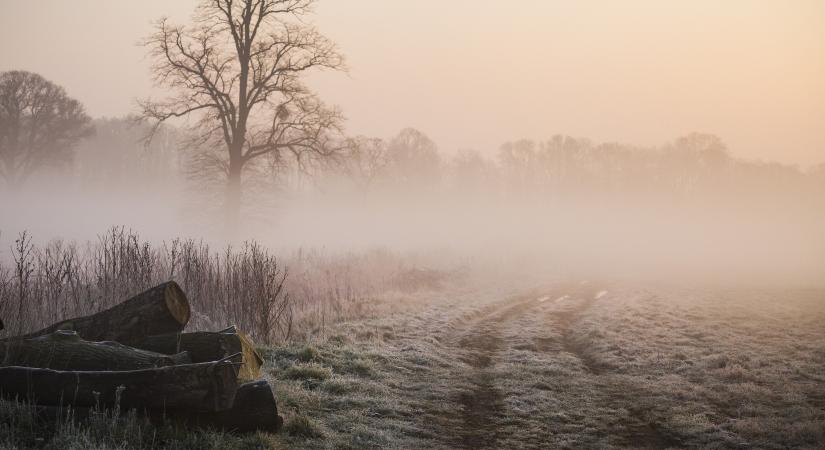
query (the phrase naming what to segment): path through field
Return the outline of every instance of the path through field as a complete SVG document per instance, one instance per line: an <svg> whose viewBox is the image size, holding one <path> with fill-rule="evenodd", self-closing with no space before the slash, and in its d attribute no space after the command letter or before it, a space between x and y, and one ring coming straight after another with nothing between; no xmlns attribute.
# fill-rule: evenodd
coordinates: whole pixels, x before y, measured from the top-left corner
<svg viewBox="0 0 825 450"><path fill-rule="evenodd" d="M433 423L442 429L439 433L449 446L468 448L497 448L524 441L530 435L519 435L526 430L543 428L541 423L531 423L546 415L549 411L537 411L533 418L523 417L521 421L511 408L534 390L534 386L517 384L523 381L532 382L531 378L524 379L517 373L508 372L508 359L513 353L526 352L528 357L543 358L563 357L565 363L575 369L574 377L581 381L591 380L586 389L586 398L601 403L600 408L610 408L625 402L626 393L617 398L617 393L625 390L618 380L612 380L590 356L587 348L570 333L582 316L593 303L608 292L603 284L585 281L577 283L564 283L494 302L472 315L457 317L441 340L454 365L447 373L452 386L446 398L440 398L437 405L428 405L435 413ZM679 443L657 431L657 427L644 418L640 410L627 414L618 414L609 427L610 441L640 447L662 448ZM452 408L444 408L445 400L449 400ZM535 436L535 444L540 445L541 436ZM609 378L596 381L594 377Z"/></svg>
<svg viewBox="0 0 825 450"><path fill-rule="evenodd" d="M674 291L577 280L549 284L519 292L448 292L414 309L339 326L311 363L301 362L303 350L295 349L297 367L306 364L328 367L333 377L320 383L306 380L288 401L308 409L323 424L325 439L305 442L308 447L481 448L672 448L688 446L781 448L783 441L773 441L790 426L794 442L812 448L825 441L825 414L818 385L825 362L825 333L820 325L825 316L825 294L821 290L777 291ZM284 390L295 389L294 381L282 381ZM289 355L282 355L282 364L289 364Z"/></svg>

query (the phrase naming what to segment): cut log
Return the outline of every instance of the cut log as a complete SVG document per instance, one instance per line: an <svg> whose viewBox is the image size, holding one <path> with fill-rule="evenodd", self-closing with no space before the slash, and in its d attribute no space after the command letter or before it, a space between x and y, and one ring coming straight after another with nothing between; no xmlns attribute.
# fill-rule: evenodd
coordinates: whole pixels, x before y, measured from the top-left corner
<svg viewBox="0 0 825 450"><path fill-rule="evenodd" d="M58 330L74 330L83 338L89 341L115 341L128 345L146 336L172 332L180 332L186 325L190 317L190 309L186 296L176 282L170 281L138 294L111 308L92 315L65 320L38 331L19 337L30 338L45 335Z"/></svg>
<svg viewBox="0 0 825 450"><path fill-rule="evenodd" d="M219 412L192 412L184 410L138 410L140 416L146 415L155 423L161 424L171 421L186 426L193 426L219 429L230 432L241 433L260 431L277 432L282 425L283 419L278 415L276 402L272 390L265 380L242 384L238 388L232 408ZM96 411L91 407L76 407L35 405L33 408L38 418L46 420L84 420L91 416ZM119 412L122 416L133 410L121 408Z"/></svg>
<svg viewBox="0 0 825 450"><path fill-rule="evenodd" d="M38 405L85 407L96 406L110 408L118 404L122 408L175 409L208 412L222 411L231 408L237 389L237 367L240 363L240 354L232 358L221 361L206 363L170 366L159 368L128 371L64 371L14 366L0 367L0 393L3 397L13 399L26 399Z"/></svg>
<svg viewBox="0 0 825 450"><path fill-rule="evenodd" d="M232 408L224 411L216 412L210 412L192 413L184 411L174 411L169 413L169 417L176 419L188 425L216 428L233 432L245 432L264 431L275 432L281 427L283 420L278 414L275 397L270 386L267 381L262 380L243 384L238 388Z"/></svg>
<svg viewBox="0 0 825 450"><path fill-rule="evenodd" d="M242 364L239 373L239 379L248 381L260 377L260 368L263 363L262 359L255 349L251 340L244 334L239 332L233 326L219 332L170 333L160 335L150 336L130 344L137 348L165 354L171 354L184 351L188 353L194 363L219 360L231 354L242 353Z"/></svg>
<svg viewBox="0 0 825 450"><path fill-rule="evenodd" d="M117 371L145 369L180 364L188 364L192 362L187 352L168 355L132 348L112 341L90 342L82 339L75 331L60 330L50 334L30 339L7 342L5 356L0 349L0 360L3 366L20 366L61 370L78 370L82 371L109 370Z"/></svg>

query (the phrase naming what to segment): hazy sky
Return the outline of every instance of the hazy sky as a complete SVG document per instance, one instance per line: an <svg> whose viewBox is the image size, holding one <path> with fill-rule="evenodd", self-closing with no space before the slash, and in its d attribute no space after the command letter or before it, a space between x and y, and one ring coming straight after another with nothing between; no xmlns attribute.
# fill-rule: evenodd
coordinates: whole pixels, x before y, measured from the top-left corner
<svg viewBox="0 0 825 450"><path fill-rule="evenodd" d="M688 1L630 0L625 1L319 0L313 22L340 46L351 68L349 75L327 74L312 77L311 84L328 102L340 105L348 116L350 133L386 137L409 125L425 131L447 152L466 147L492 153L502 141L523 137L542 139L556 133L652 146L693 130L719 133L735 155L806 165L825 161L825 1L692 0ZM151 22L164 15L185 22L197 0L144 0L138 1L82 0L3 0L0 22L0 70L21 69L39 72L63 86L95 115L115 116L134 112L134 98L147 96L151 89L145 50L135 44L151 31Z"/></svg>

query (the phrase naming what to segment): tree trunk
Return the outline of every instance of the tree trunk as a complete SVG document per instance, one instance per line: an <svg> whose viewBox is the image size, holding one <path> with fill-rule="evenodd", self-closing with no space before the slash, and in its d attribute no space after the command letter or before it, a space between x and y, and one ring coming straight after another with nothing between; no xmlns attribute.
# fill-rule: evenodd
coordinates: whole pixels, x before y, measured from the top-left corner
<svg viewBox="0 0 825 450"><path fill-rule="evenodd" d="M184 352L172 356L149 351L134 349L115 342L91 342L83 340L75 331L61 330L48 335L17 341L10 341L0 349L0 360L3 366L21 366L62 370L77 370L81 371L110 370L117 371L146 369L179 364L188 364L192 362L188 354Z"/></svg>
<svg viewBox="0 0 825 450"><path fill-rule="evenodd" d="M38 331L19 337L24 339L52 333L58 330L74 330L83 338L89 341L116 341L127 345L146 336L171 332L179 332L184 328L190 318L190 309L187 298L176 282L169 281L139 294L111 308L92 315L65 320Z"/></svg>
<svg viewBox="0 0 825 450"><path fill-rule="evenodd" d="M242 171L243 163L240 148L236 151L230 147L230 156L224 209L225 211L225 219L226 233L228 237L233 238L237 236L240 219L242 195Z"/></svg>
<svg viewBox="0 0 825 450"><path fill-rule="evenodd" d="M199 413L175 412L170 416L190 425L217 428L234 432L245 432L264 431L275 432L281 427L283 420L278 414L276 402L273 392L267 381L262 380L254 382L246 383L238 388L232 408L224 411L216 412L203 412Z"/></svg>
<svg viewBox="0 0 825 450"><path fill-rule="evenodd" d="M84 407L98 406L109 408L119 404L120 408L142 408L168 410L185 410L209 412L221 411L231 408L237 391L237 367L239 358L217 362L181 365L130 371L62 371L14 366L0 368L0 393L6 399L27 399L41 405Z"/></svg>
<svg viewBox="0 0 825 450"><path fill-rule="evenodd" d="M135 347L141 349L164 354L172 354L180 352L187 352L194 363L213 361L238 353L242 353L242 365L239 372L239 380L252 380L258 378L260 374L260 368L263 363L262 359L247 336L238 332L234 326L220 332L169 333L160 335L150 336L131 344Z"/></svg>

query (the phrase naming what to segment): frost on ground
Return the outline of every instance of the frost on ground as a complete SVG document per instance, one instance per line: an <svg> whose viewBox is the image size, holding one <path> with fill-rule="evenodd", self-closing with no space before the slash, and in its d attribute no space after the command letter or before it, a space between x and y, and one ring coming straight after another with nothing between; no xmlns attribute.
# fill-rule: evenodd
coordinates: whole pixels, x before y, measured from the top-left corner
<svg viewBox="0 0 825 450"><path fill-rule="evenodd" d="M283 433L239 436L216 432L187 432L179 427L150 425L132 417L122 421L101 416L84 428L67 423L48 430L31 417L31 410L0 401L0 447L117 448L416 448L823 448L825 433L825 290L709 289L597 282L557 281L541 285L491 286L474 282L438 285L428 289L381 296L369 310L370 317L340 323L309 337L308 343L262 349L266 362L264 370L275 391L285 422ZM44 432L55 437L45 442Z"/></svg>
<svg viewBox="0 0 825 450"><path fill-rule="evenodd" d="M637 448L698 447L821 448L825 440L825 295L822 290L681 289L672 287L560 282L513 294L504 290L435 293L426 298L403 298L407 310L381 317L341 324L314 344L269 351L269 373L275 383L289 424L299 430L281 437L289 444L308 448L375 447L410 448ZM302 432L307 422L312 432Z"/></svg>

